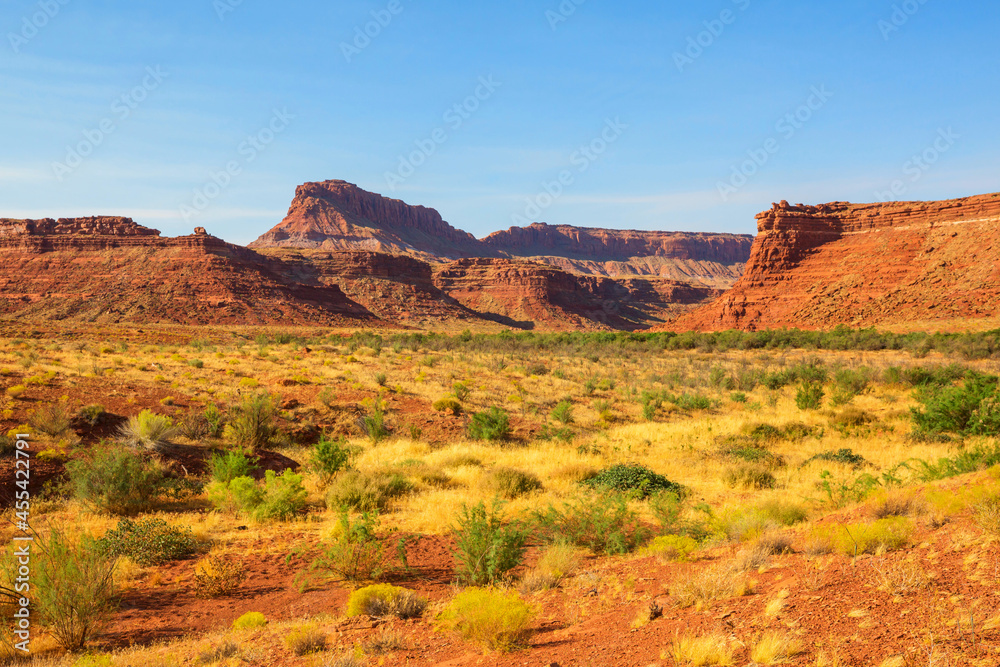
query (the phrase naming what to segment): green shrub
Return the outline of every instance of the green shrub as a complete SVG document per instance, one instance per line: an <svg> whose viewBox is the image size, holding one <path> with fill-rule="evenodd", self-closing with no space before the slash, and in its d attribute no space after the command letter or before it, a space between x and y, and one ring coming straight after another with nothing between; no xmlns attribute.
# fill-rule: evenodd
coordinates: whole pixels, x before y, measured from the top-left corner
<svg viewBox="0 0 1000 667"><path fill-rule="evenodd" d="M331 509L347 508L362 512L385 511L390 508L392 501L413 491L413 485L403 476L396 473L366 473L355 471L349 471L336 477L327 492L326 501L327 507Z"/></svg>
<svg viewBox="0 0 1000 667"><path fill-rule="evenodd" d="M123 443L131 447L161 452L170 446L170 440L176 432L171 419L165 416L156 414L147 409L142 411L136 416L130 417L126 423L120 427L119 436Z"/></svg>
<svg viewBox="0 0 1000 667"><path fill-rule="evenodd" d="M686 499L677 493L666 491L655 494L649 498L649 505L650 509L660 525L660 532L664 534L684 535L699 540L704 539L708 534L708 529L704 520L694 519L685 517L687 506Z"/></svg>
<svg viewBox="0 0 1000 667"><path fill-rule="evenodd" d="M455 382L453 385L452 390L456 398L460 401L465 401L471 393L471 388L466 383L460 382Z"/></svg>
<svg viewBox="0 0 1000 667"><path fill-rule="evenodd" d="M912 408L912 418L918 431L929 433L953 433L961 435L1000 435L1000 405L997 398L1000 393L995 376L989 376L971 371L966 375L961 386L940 386L928 385L917 391L917 400L922 404L923 410Z"/></svg>
<svg viewBox="0 0 1000 667"><path fill-rule="evenodd" d="M493 407L486 411L473 414L468 425L468 436L474 440L484 440L492 442L509 440L512 432L509 422L509 416L503 409Z"/></svg>
<svg viewBox="0 0 1000 667"><path fill-rule="evenodd" d="M667 491L682 495L686 492L682 486L651 470L642 465L634 464L619 464L603 470L581 483L586 486L599 490L633 494L640 498L645 498L654 493Z"/></svg>
<svg viewBox="0 0 1000 667"><path fill-rule="evenodd" d="M265 392L261 392L249 397L239 404L230 408L228 419L223 431L223 437L227 441L250 452L254 452L268 446L277 435L278 431L274 421L278 412L277 399Z"/></svg>
<svg viewBox="0 0 1000 667"><path fill-rule="evenodd" d="M551 413L552 418L563 424L569 424L574 421L572 413L572 403L569 401L562 401L555 406Z"/></svg>
<svg viewBox="0 0 1000 667"><path fill-rule="evenodd" d="M347 467L350 457L350 453L346 442L343 438L333 439L324 435L314 447L311 460L311 466L318 476L322 486L327 486L336 474Z"/></svg>
<svg viewBox="0 0 1000 667"><path fill-rule="evenodd" d="M214 403L208 405L203 412L204 419L208 426L208 435L215 438L219 437L224 433L225 419L225 415Z"/></svg>
<svg viewBox="0 0 1000 667"><path fill-rule="evenodd" d="M406 589L388 584L376 584L356 590L349 597L345 614L347 617L368 616L375 618L388 618L393 617L405 620L420 617L426 608L427 600Z"/></svg>
<svg viewBox="0 0 1000 667"><path fill-rule="evenodd" d="M127 448L101 446L93 449L88 457L76 459L69 462L66 467L73 496L83 503L112 514L129 516L151 509L156 502L169 494L176 494L176 485L169 479L161 466L136 452Z"/></svg>
<svg viewBox="0 0 1000 667"><path fill-rule="evenodd" d="M626 498L615 494L602 495L590 495L566 502L559 509L553 506L533 512L533 520L536 534L543 540L550 543L567 543L590 549L593 553L612 555L629 553L646 541L650 533L639 520L638 516L628 506Z"/></svg>
<svg viewBox="0 0 1000 667"><path fill-rule="evenodd" d="M392 560L386 553L383 541L376 534L380 524L377 513L365 513L353 522L345 509L340 516L337 533L333 539L320 545L320 554L299 579L304 583L315 577L340 579L348 581L361 581L378 579L392 567Z"/></svg>
<svg viewBox="0 0 1000 667"><path fill-rule="evenodd" d="M911 462L920 481L933 481L978 471L1000 464L1000 444L977 444L976 446L964 448L952 457L944 457L935 462L916 460Z"/></svg>
<svg viewBox="0 0 1000 667"><path fill-rule="evenodd" d="M543 488L541 481L534 474L511 468L497 467L488 472L483 479L484 488L508 500L512 500L524 495Z"/></svg>
<svg viewBox="0 0 1000 667"><path fill-rule="evenodd" d="M268 622L264 614L259 612L247 612L235 620L232 625L232 629L236 631L256 629L266 626Z"/></svg>
<svg viewBox="0 0 1000 667"><path fill-rule="evenodd" d="M470 588L458 594L448 605L440 616L440 622L446 627L459 633L465 640L473 641L498 652L508 652L525 645L528 635L528 629L535 616L535 611L514 592L506 593L492 589Z"/></svg>
<svg viewBox="0 0 1000 667"><path fill-rule="evenodd" d="M432 409L438 412L449 412L456 416L460 415L462 411L462 405L458 399L448 396L450 397L444 397L436 401L432 404Z"/></svg>
<svg viewBox="0 0 1000 667"><path fill-rule="evenodd" d="M209 461L209 472L213 480L227 484L238 477L250 477L257 470L257 466L253 463L241 452L228 452L224 453L213 453Z"/></svg>
<svg viewBox="0 0 1000 667"><path fill-rule="evenodd" d="M519 566L523 560L528 533L519 522L505 522L502 515L502 505L496 502L491 509L481 502L471 507L464 505L454 527L456 572L460 581L476 585L494 584L505 580L513 569Z"/></svg>
<svg viewBox="0 0 1000 667"><path fill-rule="evenodd" d="M820 408L825 394L822 384L818 382L808 381L803 381L800 386L795 397L796 406L801 410L816 410Z"/></svg>
<svg viewBox="0 0 1000 667"><path fill-rule="evenodd" d="M373 406L370 413L362 418L362 424L366 433L371 441L377 444L389 436L390 432L385 422L385 408L380 402L376 402Z"/></svg>
<svg viewBox="0 0 1000 667"><path fill-rule="evenodd" d="M168 526L164 519L149 519L135 521L124 519L120 520L116 528L108 531L98 543L102 549L112 556L125 556L142 566L158 565L189 556L195 552L196 544L189 527L185 529Z"/></svg>
<svg viewBox="0 0 1000 667"><path fill-rule="evenodd" d="M852 467L857 470L871 465L863 456L856 454L849 448L843 448L838 450L823 452L815 455L806 460L802 465L803 467L813 461L817 461L833 462Z"/></svg>
<svg viewBox="0 0 1000 667"><path fill-rule="evenodd" d="M826 469L820 473L820 480L817 484L817 488L824 492L829 503L835 507L842 507L854 502L859 502L863 500L880 486L880 480L866 472L853 478L837 478Z"/></svg>
<svg viewBox="0 0 1000 667"><path fill-rule="evenodd" d="M84 536L75 544L60 528L53 528L47 536L36 539L31 548L31 625L39 624L45 628L62 648L69 651L77 651L83 649L88 639L97 634L111 618L117 607L117 600L114 577L116 559L105 552L91 537ZM12 590L16 582L18 563L9 550L3 557L1 586Z"/></svg>
<svg viewBox="0 0 1000 667"><path fill-rule="evenodd" d="M253 478L246 476L241 476L233 479L227 483L222 481L215 481L206 486L206 493L209 499L218 510L232 514L250 514L263 502L264 492Z"/></svg>
<svg viewBox="0 0 1000 667"><path fill-rule="evenodd" d="M264 490L261 502L252 512L255 519L264 521L275 520L288 520L294 518L305 509L307 494L302 484L303 479L301 475L296 474L290 469L286 469L280 476L271 470L265 471Z"/></svg>
<svg viewBox="0 0 1000 667"><path fill-rule="evenodd" d="M724 480L729 487L753 490L771 489L777 487L777 479L767 465L756 464L747 464L728 468L724 474Z"/></svg>

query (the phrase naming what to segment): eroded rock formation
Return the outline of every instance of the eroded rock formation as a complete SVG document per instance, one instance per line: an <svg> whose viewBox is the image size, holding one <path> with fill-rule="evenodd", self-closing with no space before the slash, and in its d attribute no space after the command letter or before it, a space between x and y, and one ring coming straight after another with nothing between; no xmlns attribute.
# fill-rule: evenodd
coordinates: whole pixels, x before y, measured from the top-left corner
<svg viewBox="0 0 1000 667"><path fill-rule="evenodd" d="M759 232L743 277L724 296L680 319L672 327L680 329L715 330L737 328L748 330L779 327L828 328L838 325L865 326L982 318L1000 315L1000 193L938 202L904 202L858 205L839 202L818 206L792 206L783 201L757 216Z"/></svg>

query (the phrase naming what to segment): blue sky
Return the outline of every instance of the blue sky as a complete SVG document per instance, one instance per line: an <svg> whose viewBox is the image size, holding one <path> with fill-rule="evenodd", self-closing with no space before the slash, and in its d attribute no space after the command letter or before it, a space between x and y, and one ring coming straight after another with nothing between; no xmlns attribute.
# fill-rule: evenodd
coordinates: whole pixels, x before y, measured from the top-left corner
<svg viewBox="0 0 1000 667"><path fill-rule="evenodd" d="M1000 135L995 127L1000 86L1000 6L964 0L846 0L830 3L753 0L658 2L639 0L509 0L495 3L413 0L346 1L178 0L168 3L73 0L4 1L0 22L0 111L0 217L120 214L178 236L199 225L232 242L247 243L281 220L299 183L337 178L441 212L447 221L478 236L530 221L620 228L755 232L754 215L780 199L807 203L948 198L1000 190Z"/></svg>

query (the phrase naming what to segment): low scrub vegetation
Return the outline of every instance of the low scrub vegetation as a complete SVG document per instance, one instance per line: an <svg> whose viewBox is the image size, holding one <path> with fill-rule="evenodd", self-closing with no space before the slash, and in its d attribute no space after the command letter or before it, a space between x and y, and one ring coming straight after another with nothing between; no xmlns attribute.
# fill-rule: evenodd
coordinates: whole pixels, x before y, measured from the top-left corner
<svg viewBox="0 0 1000 667"><path fill-rule="evenodd" d="M455 596L440 615L439 621L444 627L457 632L466 640L476 642L491 650L502 652L509 652L524 645L529 635L529 628L536 615L535 610L514 592L504 592L493 589L470 588Z"/></svg>

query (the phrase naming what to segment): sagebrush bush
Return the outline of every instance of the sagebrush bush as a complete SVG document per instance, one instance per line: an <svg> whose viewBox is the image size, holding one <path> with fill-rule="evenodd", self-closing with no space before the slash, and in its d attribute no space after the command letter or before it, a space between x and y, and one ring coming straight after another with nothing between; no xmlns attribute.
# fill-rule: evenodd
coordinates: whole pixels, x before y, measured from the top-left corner
<svg viewBox="0 0 1000 667"><path fill-rule="evenodd" d="M204 598L214 598L227 596L236 591L245 579L246 571L242 562L217 555L210 555L197 563L194 570L194 589L197 596Z"/></svg>
<svg viewBox="0 0 1000 667"><path fill-rule="evenodd" d="M129 516L151 509L157 501L168 495L176 493L176 487L159 464L130 449L118 447L95 447L87 457L72 460L66 465L70 488L75 498L86 504L108 513Z"/></svg>
<svg viewBox="0 0 1000 667"><path fill-rule="evenodd" d="M509 421L509 417L506 411L496 407L492 407L487 411L473 414L467 427L469 437L474 440L485 440L491 442L495 442L508 440L512 433Z"/></svg>
<svg viewBox="0 0 1000 667"><path fill-rule="evenodd" d="M542 539L550 543L567 543L589 549L594 553L611 555L630 553L648 539L650 533L642 524L637 514L629 508L626 498L613 494L603 495L590 495L563 503L561 508L550 506L543 510L536 510L533 514L534 532Z"/></svg>
<svg viewBox="0 0 1000 667"><path fill-rule="evenodd" d="M482 644L489 649L501 652L508 652L525 645L528 635L528 630L535 617L535 611L514 592L503 592L491 589L471 588L456 595L438 618L443 626L459 633L464 639Z"/></svg>
<svg viewBox="0 0 1000 667"><path fill-rule="evenodd" d="M265 448L274 440L278 433L275 421L278 412L277 399L266 392L260 392L245 399L238 405L230 407L227 422L223 431L223 439L250 452Z"/></svg>
<svg viewBox="0 0 1000 667"><path fill-rule="evenodd" d="M660 560L665 562L676 561L686 561L693 552L697 551L700 545L698 541L685 535L663 535L655 538L646 548L646 553L655 556Z"/></svg>
<svg viewBox="0 0 1000 667"><path fill-rule="evenodd" d="M437 400L432 405L432 409L438 412L449 412L456 416L460 415L462 411L462 404L457 398L448 396Z"/></svg>
<svg viewBox="0 0 1000 667"><path fill-rule="evenodd" d="M777 487L777 478L766 465L756 464L745 464L732 467L726 470L723 479L729 487L753 490L771 489Z"/></svg>
<svg viewBox="0 0 1000 667"><path fill-rule="evenodd" d="M904 517L891 517L867 523L840 524L818 527L812 531L812 538L827 542L832 549L849 556L890 552L904 547L909 541L914 529L912 522Z"/></svg>
<svg viewBox="0 0 1000 667"><path fill-rule="evenodd" d="M230 451L223 453L213 453L209 460L208 467L212 480L226 484L239 477L251 477L257 469L257 465L241 452Z"/></svg>
<svg viewBox="0 0 1000 667"><path fill-rule="evenodd" d="M60 437L70 429L72 413L66 402L61 402L44 404L32 412L29 418L30 425L40 432L53 437Z"/></svg>
<svg viewBox="0 0 1000 667"><path fill-rule="evenodd" d="M380 512L388 510L394 500L413 491L413 485L403 476L396 473L365 473L357 471L350 471L337 476L327 491L326 500L327 507L331 509L348 508L361 512Z"/></svg>
<svg viewBox="0 0 1000 667"><path fill-rule="evenodd" d="M172 421L169 417L154 413L148 409L142 411L137 415L131 417L119 428L119 437L124 444L133 448L161 452L168 448L171 444L170 440L177 433Z"/></svg>
<svg viewBox="0 0 1000 667"><path fill-rule="evenodd" d="M535 474L507 467L498 467L491 470L482 477L482 484L485 489L505 499L512 500L537 490L541 490L544 486Z"/></svg>
<svg viewBox="0 0 1000 667"><path fill-rule="evenodd" d="M247 612L235 620L232 625L232 629L236 631L254 629L260 628L266 626L268 622L264 614L259 612Z"/></svg>
<svg viewBox="0 0 1000 667"><path fill-rule="evenodd" d="M285 645L294 655L299 657L325 651L327 647L327 637L326 633L320 630L316 625L310 624L289 631L284 640Z"/></svg>
<svg viewBox="0 0 1000 667"><path fill-rule="evenodd" d="M640 498L646 498L652 494L665 491L681 495L685 494L684 487L641 465L642 464L619 464L603 470L582 482L583 485L599 490L633 494Z"/></svg>
<svg viewBox="0 0 1000 667"><path fill-rule="evenodd" d="M348 617L364 615L376 618L388 618L393 617L403 619L417 618L422 615L428 604L427 600L406 589L388 584L376 584L356 590L349 597L345 614Z"/></svg>
<svg viewBox="0 0 1000 667"><path fill-rule="evenodd" d="M31 623L43 626L64 650L78 651L109 622L117 607L117 595L114 578L116 558L109 555L89 536L84 536L75 542L60 528L53 528L46 537L37 538L31 549ZM13 590L19 564L10 551L3 555L0 585Z"/></svg>
<svg viewBox="0 0 1000 667"><path fill-rule="evenodd" d="M472 506L464 505L452 530L455 538L455 553L456 573L460 581L475 585L496 584L507 579L511 571L522 563L525 551L528 532L519 522L504 520L501 503L495 503L489 509L484 502Z"/></svg>
<svg viewBox="0 0 1000 667"><path fill-rule="evenodd" d="M196 546L190 527L183 529L170 526L162 519L149 518L137 521L126 519L120 520L116 528L108 531L97 543L107 553L113 556L125 556L141 566L158 565L189 556L195 552Z"/></svg>

